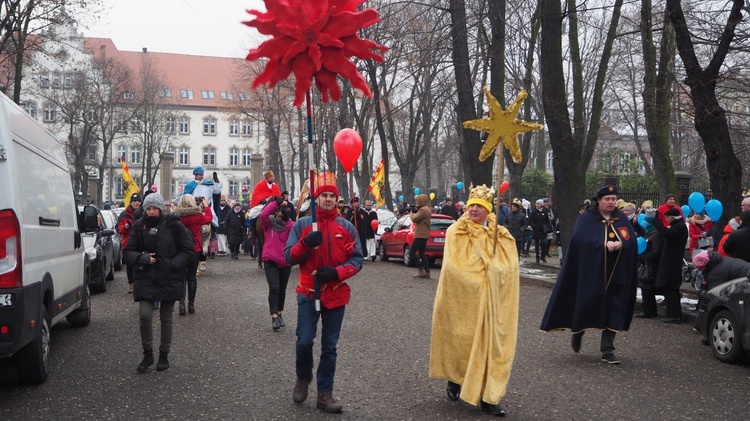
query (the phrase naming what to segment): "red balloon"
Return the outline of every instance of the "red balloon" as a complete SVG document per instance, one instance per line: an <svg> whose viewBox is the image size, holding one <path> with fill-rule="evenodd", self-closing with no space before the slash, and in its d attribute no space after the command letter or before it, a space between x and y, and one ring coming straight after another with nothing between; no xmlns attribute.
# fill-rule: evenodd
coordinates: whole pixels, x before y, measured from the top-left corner
<svg viewBox="0 0 750 421"><path fill-rule="evenodd" d="M345 172L350 172L354 167L361 154L362 148L362 140L360 136L354 129L346 128L338 132L334 139L333 145L335 153L345 170Z"/></svg>
<svg viewBox="0 0 750 421"><path fill-rule="evenodd" d="M372 220L371 222L371 226L374 231L377 231L377 229L379 225L379 221L377 220Z"/></svg>
<svg viewBox="0 0 750 421"><path fill-rule="evenodd" d="M501 183L500 190L500 194L504 194L507 190L509 187L509 183L508 181L504 181Z"/></svg>

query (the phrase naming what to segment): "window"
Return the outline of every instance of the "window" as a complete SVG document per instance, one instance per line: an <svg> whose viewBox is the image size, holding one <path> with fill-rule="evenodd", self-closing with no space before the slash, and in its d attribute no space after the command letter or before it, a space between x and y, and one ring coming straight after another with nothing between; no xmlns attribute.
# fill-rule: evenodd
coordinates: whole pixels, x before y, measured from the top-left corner
<svg viewBox="0 0 750 421"><path fill-rule="evenodd" d="M229 92L221 91L220 94L221 99L226 100L233 100L233 96L232 92Z"/></svg>
<svg viewBox="0 0 750 421"><path fill-rule="evenodd" d="M126 159L127 158L128 150L127 146L123 145L119 145L117 149L117 152L118 162L121 162L122 159Z"/></svg>
<svg viewBox="0 0 750 421"><path fill-rule="evenodd" d="M216 133L216 119L214 118L208 117L210 118L205 118L203 121L203 134L206 135L215 135Z"/></svg>
<svg viewBox="0 0 750 421"><path fill-rule="evenodd" d="M230 119L229 130L229 135L232 136L237 136L239 131L239 121L236 119L232 119L231 121Z"/></svg>
<svg viewBox="0 0 750 421"><path fill-rule="evenodd" d="M55 88L60 88L61 86L61 77L60 73L56 72L54 74L53 72L52 83L52 87Z"/></svg>
<svg viewBox="0 0 750 421"><path fill-rule="evenodd" d="M32 117L36 119L37 115L37 107L35 102L26 102L24 105L24 110Z"/></svg>
<svg viewBox="0 0 750 421"><path fill-rule="evenodd" d="M136 116L131 119L131 130L134 132L141 132L143 128L143 124L139 117Z"/></svg>
<svg viewBox="0 0 750 421"><path fill-rule="evenodd" d="M203 99L214 99L214 91L202 90L201 93Z"/></svg>
<svg viewBox="0 0 750 421"><path fill-rule="evenodd" d="M553 167L553 154L551 150L548 150L546 154L546 168L548 169L552 169Z"/></svg>
<svg viewBox="0 0 750 421"><path fill-rule="evenodd" d="M123 197L124 195L124 181L121 176L119 179L119 182L116 183L116 197Z"/></svg>
<svg viewBox="0 0 750 421"><path fill-rule="evenodd" d="M164 97L171 98L172 96L171 89L169 88L159 88L158 93L160 97Z"/></svg>
<svg viewBox="0 0 750 421"><path fill-rule="evenodd" d="M44 107L44 121L47 122L52 122L56 121L56 107L52 104L45 104Z"/></svg>
<svg viewBox="0 0 750 421"><path fill-rule="evenodd" d="M175 132L176 125L175 118L174 116L167 116L165 119L165 132L169 134L174 134Z"/></svg>
<svg viewBox="0 0 750 421"><path fill-rule="evenodd" d="M128 100L133 100L134 98L134 93L129 91L125 91L124 93L123 91L123 99Z"/></svg>
<svg viewBox="0 0 750 421"><path fill-rule="evenodd" d="M243 120L242 123L242 136L251 136L252 134L252 122L249 120Z"/></svg>
<svg viewBox="0 0 750 421"><path fill-rule="evenodd" d="M40 77L40 83L42 88L46 88L49 87L50 83L49 73L42 73Z"/></svg>
<svg viewBox="0 0 750 421"><path fill-rule="evenodd" d="M229 195L232 196L238 196L239 192L239 185L236 181L230 180L229 183Z"/></svg>
<svg viewBox="0 0 750 421"><path fill-rule="evenodd" d="M73 86L73 75L69 73L65 73L67 74L64 74L64 79L63 84L64 82L64 87L69 89L70 88Z"/></svg>
<svg viewBox="0 0 750 421"><path fill-rule="evenodd" d="M189 148L185 146L182 146L179 150L179 154L178 161L179 165L189 165Z"/></svg>
<svg viewBox="0 0 750 421"><path fill-rule="evenodd" d="M252 151L248 148L247 148L243 150L242 155L242 165L245 166L249 167L251 164L251 159Z"/></svg>
<svg viewBox="0 0 750 421"><path fill-rule="evenodd" d="M208 147L203 149L203 165L209 165L213 166L216 165L216 148L210 147Z"/></svg>
<svg viewBox="0 0 750 421"><path fill-rule="evenodd" d="M194 97L193 90L189 89L182 89L180 90L181 96L181 98L194 99Z"/></svg>
<svg viewBox="0 0 750 421"><path fill-rule="evenodd" d="M250 94L248 93L242 92L238 92L238 96L241 101L250 100L251 98Z"/></svg>
<svg viewBox="0 0 750 421"><path fill-rule="evenodd" d="M235 148L231 148L233 149L230 149L229 161L229 165L232 166L238 166L239 162L239 149Z"/></svg>
<svg viewBox="0 0 750 421"><path fill-rule="evenodd" d="M187 117L181 117L179 121L179 133L182 134L189 134L190 132L190 119Z"/></svg>
<svg viewBox="0 0 750 421"><path fill-rule="evenodd" d="M141 155L140 150L133 149L131 152L131 158L130 163L136 164L141 162Z"/></svg>
<svg viewBox="0 0 750 421"><path fill-rule="evenodd" d="M97 160L97 145L95 144L91 144L93 145L90 145L87 151L86 159L89 160L93 161Z"/></svg>
<svg viewBox="0 0 750 421"><path fill-rule="evenodd" d="M117 123L116 130L117 131L122 132L126 132L127 130L127 126L128 122L127 121L123 119L119 119Z"/></svg>

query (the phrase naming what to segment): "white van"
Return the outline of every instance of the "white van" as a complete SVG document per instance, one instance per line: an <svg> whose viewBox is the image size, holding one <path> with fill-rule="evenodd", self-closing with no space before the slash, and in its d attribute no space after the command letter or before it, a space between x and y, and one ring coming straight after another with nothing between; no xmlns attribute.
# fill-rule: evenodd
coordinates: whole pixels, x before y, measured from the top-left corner
<svg viewBox="0 0 750 421"><path fill-rule="evenodd" d="M20 380L25 383L42 383L47 379L49 372L50 328L64 318L75 326L87 326L91 320L90 293L87 279L85 255L79 228L79 218L64 147L54 136L7 97L0 93L0 246L0 359L11 359L11 365L15 366Z"/></svg>

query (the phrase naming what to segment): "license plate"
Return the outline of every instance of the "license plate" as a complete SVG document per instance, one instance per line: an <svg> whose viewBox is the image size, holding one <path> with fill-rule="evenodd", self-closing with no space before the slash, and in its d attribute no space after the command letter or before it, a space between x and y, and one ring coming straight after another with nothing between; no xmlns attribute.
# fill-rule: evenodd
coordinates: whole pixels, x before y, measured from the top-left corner
<svg viewBox="0 0 750 421"><path fill-rule="evenodd" d="M441 237L439 238L435 238L432 240L436 243L443 243L445 242L445 238Z"/></svg>
<svg viewBox="0 0 750 421"><path fill-rule="evenodd" d="M13 294L0 294L0 307L8 307L13 305Z"/></svg>

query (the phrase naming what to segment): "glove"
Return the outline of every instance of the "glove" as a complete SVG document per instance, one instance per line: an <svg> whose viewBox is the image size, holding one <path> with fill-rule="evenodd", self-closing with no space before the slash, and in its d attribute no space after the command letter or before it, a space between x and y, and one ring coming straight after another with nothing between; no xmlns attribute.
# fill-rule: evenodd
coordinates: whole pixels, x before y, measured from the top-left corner
<svg viewBox="0 0 750 421"><path fill-rule="evenodd" d="M316 232L312 232L304 237L303 240L304 243L307 247L312 248L319 246L322 242L322 233L319 231L314 231Z"/></svg>
<svg viewBox="0 0 750 421"><path fill-rule="evenodd" d="M275 199L276 203L280 206L283 201L283 200L281 196L276 196Z"/></svg>
<svg viewBox="0 0 750 421"><path fill-rule="evenodd" d="M213 172L213 178L214 182L218 183L219 181L219 180L217 172Z"/></svg>
<svg viewBox="0 0 750 421"><path fill-rule="evenodd" d="M338 280L338 274L335 268L330 266L319 266L316 271L315 278L316 282L322 283L326 283L331 282Z"/></svg>

